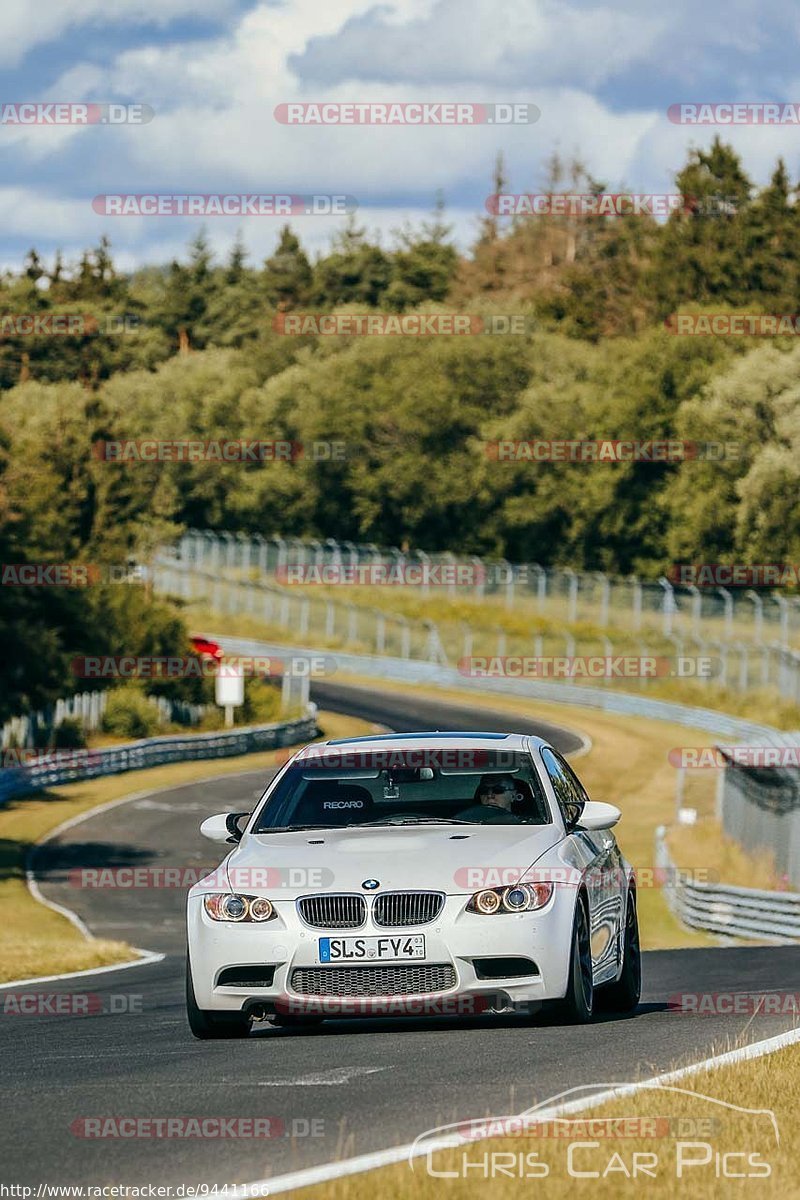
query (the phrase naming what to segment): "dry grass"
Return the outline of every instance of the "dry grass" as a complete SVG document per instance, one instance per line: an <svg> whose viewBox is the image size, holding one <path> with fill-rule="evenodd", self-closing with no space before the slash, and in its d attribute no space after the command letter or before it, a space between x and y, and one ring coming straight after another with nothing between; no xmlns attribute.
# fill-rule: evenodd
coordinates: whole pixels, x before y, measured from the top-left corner
<svg viewBox="0 0 800 1200"><path fill-rule="evenodd" d="M182 763L93 780L52 789L44 795L12 801L0 811L0 907L5 917L0 928L0 981L88 969L130 960L136 955L125 943L96 939L86 940L66 918L35 901L25 883L25 864L29 848L62 822L106 803L143 790L156 790L207 778L274 766L279 752L271 751L223 760ZM327 736L354 736L376 728L365 722L331 713L320 713L319 721Z"/></svg>
<svg viewBox="0 0 800 1200"><path fill-rule="evenodd" d="M575 1115L575 1122L617 1117L651 1122L640 1127L629 1123L626 1132L651 1136L609 1136L613 1128L607 1125L595 1133L579 1124L559 1127L559 1137L527 1134L492 1138L417 1158L412 1169L408 1162L293 1192L297 1200L358 1200L374 1196L412 1196L417 1200L511 1200L530 1195L555 1200L567 1194L575 1200L639 1196L660 1197L688 1196L695 1200L720 1200L736 1194L757 1200L779 1196L786 1200L800 1196L800 1176L797 1169L798 1108L800 1101L800 1047L792 1046L761 1058L692 1075L667 1088L651 1089ZM595 1144L572 1149L573 1172L598 1172L597 1177L578 1177L569 1171L569 1146L578 1142ZM754 1172L751 1178L724 1177L726 1172ZM638 1178L632 1178L635 1161L640 1167ZM432 1173L454 1172L449 1178ZM774 1114L779 1141L769 1112Z"/></svg>
<svg viewBox="0 0 800 1200"><path fill-rule="evenodd" d="M777 889L785 886L776 870L773 856L767 851L748 852L735 840L723 834L717 821L712 818L698 821L695 826L677 826L670 830L667 840L672 860L681 865L691 862L702 862L708 872L708 881L734 884L740 886L767 889Z"/></svg>

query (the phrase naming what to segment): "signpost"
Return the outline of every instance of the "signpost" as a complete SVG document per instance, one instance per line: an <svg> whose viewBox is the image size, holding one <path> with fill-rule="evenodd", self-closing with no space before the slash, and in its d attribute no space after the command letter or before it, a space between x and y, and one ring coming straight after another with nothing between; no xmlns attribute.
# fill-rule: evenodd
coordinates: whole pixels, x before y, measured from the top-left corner
<svg viewBox="0 0 800 1200"><path fill-rule="evenodd" d="M217 705L225 708L225 727L230 728L234 725L233 712L234 707L243 705L244 699L244 676L242 670L233 664L220 663L219 670L215 678L215 697Z"/></svg>

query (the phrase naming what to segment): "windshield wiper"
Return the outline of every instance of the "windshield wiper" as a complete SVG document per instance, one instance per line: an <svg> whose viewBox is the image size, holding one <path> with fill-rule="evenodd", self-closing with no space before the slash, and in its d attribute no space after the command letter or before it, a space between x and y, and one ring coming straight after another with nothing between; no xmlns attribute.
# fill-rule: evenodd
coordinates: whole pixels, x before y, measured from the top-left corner
<svg viewBox="0 0 800 1200"><path fill-rule="evenodd" d="M326 830L339 828L339 826L331 825L303 824L291 825L277 826L257 829L253 832L259 834L265 834L279 832L292 832L303 831Z"/></svg>
<svg viewBox="0 0 800 1200"><path fill-rule="evenodd" d="M450 825L472 825L477 823L453 818L422 817L406 816L399 817L385 818L369 822L357 822L348 824L345 828L363 828L381 826L415 825L428 823Z"/></svg>

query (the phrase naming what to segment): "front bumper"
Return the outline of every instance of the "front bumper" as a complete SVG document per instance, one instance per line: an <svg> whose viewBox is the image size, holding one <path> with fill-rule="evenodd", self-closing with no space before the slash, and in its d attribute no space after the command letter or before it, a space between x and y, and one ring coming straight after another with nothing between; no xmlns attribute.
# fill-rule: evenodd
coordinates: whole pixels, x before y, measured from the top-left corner
<svg viewBox="0 0 800 1200"><path fill-rule="evenodd" d="M530 913L483 916L465 911L470 894L448 896L440 915L429 924L392 930L368 922L358 929L330 930L311 928L301 920L294 901L276 901L277 918L263 924L215 922L206 915L200 894L190 894L187 913L189 956L197 1005L207 1011L233 1011L258 1006L268 1013L329 1015L381 1015L472 1014L490 1010L513 1009L564 996L567 984L575 897L574 889L557 887L546 907ZM450 965L456 982L436 992L405 994L394 991L387 995L304 995L293 986L293 973L300 968L328 969L319 959L319 938L419 934L425 935L425 958L399 963L381 959L380 964L360 959L361 966ZM270 983L231 986L220 980L221 974L232 967L272 967ZM535 963L535 973L485 975L486 967L475 960L528 959Z"/></svg>

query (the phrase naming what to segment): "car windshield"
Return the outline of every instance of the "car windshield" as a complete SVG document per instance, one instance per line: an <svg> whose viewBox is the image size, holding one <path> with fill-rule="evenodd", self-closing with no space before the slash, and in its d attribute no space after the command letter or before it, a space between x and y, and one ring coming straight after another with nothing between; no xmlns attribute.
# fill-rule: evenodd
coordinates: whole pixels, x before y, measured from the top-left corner
<svg viewBox="0 0 800 1200"><path fill-rule="evenodd" d="M354 752L350 747L346 756L336 750L301 758L286 771L265 801L251 832L260 833L314 828L377 827L444 823L477 825L492 824L544 825L551 822L549 808L530 757L524 753L450 748L446 751Z"/></svg>

